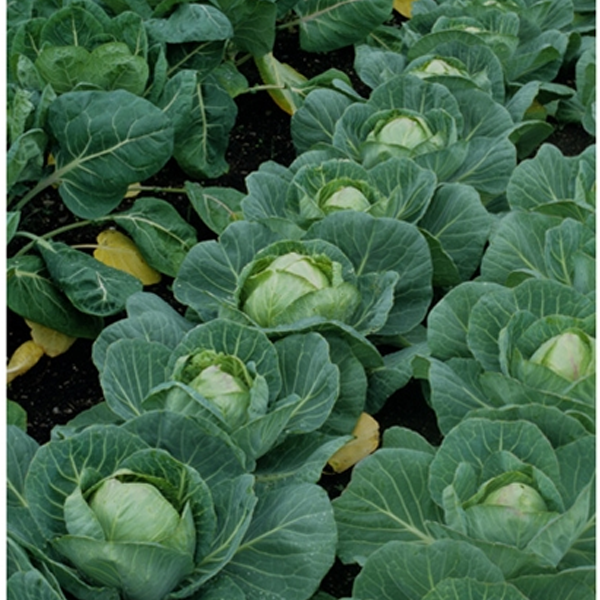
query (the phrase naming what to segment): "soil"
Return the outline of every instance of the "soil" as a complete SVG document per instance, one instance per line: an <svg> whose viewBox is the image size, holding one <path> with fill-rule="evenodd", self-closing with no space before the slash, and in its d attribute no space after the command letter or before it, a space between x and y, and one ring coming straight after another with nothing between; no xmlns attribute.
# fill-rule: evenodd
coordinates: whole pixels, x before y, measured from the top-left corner
<svg viewBox="0 0 600 600"><path fill-rule="evenodd" d="M9 385L6 397L19 403L28 413L28 433L41 444L49 440L53 425L65 423L81 412L104 399L96 370L91 360L92 340L78 339L66 354L53 358L43 357L35 367ZM264 92L237 96L238 116L232 133L226 158L230 166L229 173L216 180L201 181L205 185L216 185L232 187L245 192L245 177L266 160L273 160L288 166L296 156L289 132L289 116L278 109ZM389 399L379 414L375 415L383 430L393 425L401 425L418 431L432 443L438 445L442 439L434 415L423 396L419 382L411 381L409 385ZM322 55L298 52L296 36L279 36L274 54L280 61L288 63L309 78L332 67L342 70L350 76L357 91L366 97L370 91L357 79L352 67L355 52L350 47ZM56 191L51 189L39 195L24 210L20 228L39 235L75 220L61 201ZM595 140L579 126L559 127L547 142L556 144L566 155L577 155ZM359 569L356 565L343 565L337 561L320 588L338 598L351 595L352 582ZM157 197L167 198L198 231L200 240L217 237L199 220L184 194L167 194L155 193ZM30 337L28 328L21 317L8 310L7 323L7 356ZM181 187L188 178L173 160L145 185ZM333 499L349 482L350 472L339 475L325 473L320 482ZM90 243L99 230L89 227L71 232L55 239L71 244ZM170 291L172 280L166 278L159 284L145 289L158 294L180 310ZM252 64L248 63L242 69L251 84L260 83ZM21 242L15 241L9 247L8 256L14 254Z"/></svg>

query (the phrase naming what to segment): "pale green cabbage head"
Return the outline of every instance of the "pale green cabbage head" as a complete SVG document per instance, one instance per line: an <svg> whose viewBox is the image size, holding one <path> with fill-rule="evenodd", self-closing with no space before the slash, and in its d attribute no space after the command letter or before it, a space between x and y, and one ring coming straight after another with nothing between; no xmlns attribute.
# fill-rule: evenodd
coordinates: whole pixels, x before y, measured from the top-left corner
<svg viewBox="0 0 600 600"><path fill-rule="evenodd" d="M513 482L498 489L490 493L485 499L482 504L509 507L520 513L531 513L547 511L547 506L541 495L532 487L526 484L519 482Z"/></svg>
<svg viewBox="0 0 600 600"><path fill-rule="evenodd" d="M262 327L274 327L280 325L293 323L303 318L320 317L344 321L354 310L360 301L359 292L355 286L342 280L342 266L325 255L309 256L294 252L289 252L273 259L261 260L256 266L256 270L244 281L241 298L241 307L244 312Z"/></svg>
<svg viewBox="0 0 600 600"><path fill-rule="evenodd" d="M553 337L542 344L531 357L532 362L546 367L565 379L573 382L595 373L595 339L582 331L574 329Z"/></svg>
<svg viewBox="0 0 600 600"><path fill-rule="evenodd" d="M211 350L201 350L195 354L181 358L176 365L174 373L174 379L182 382L191 387L201 395L218 407L227 422L234 426L240 425L246 420L251 398L250 390L253 384L253 379L243 362L235 356L227 355Z"/></svg>

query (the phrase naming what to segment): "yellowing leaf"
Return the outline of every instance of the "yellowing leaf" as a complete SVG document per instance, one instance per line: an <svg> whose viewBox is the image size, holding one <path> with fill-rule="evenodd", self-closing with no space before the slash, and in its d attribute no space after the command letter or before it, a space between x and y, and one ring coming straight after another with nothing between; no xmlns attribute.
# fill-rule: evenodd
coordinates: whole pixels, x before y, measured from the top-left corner
<svg viewBox="0 0 600 600"><path fill-rule="evenodd" d="M126 193L123 198L133 198L137 196L141 193L141 189L139 188L140 184L139 181L138 183L134 183L129 185Z"/></svg>
<svg viewBox="0 0 600 600"><path fill-rule="evenodd" d="M293 88L307 81L307 78L287 64L279 62L271 52L260 57L254 59L263 82L268 85L281 86L281 89L270 89L268 92L278 106L288 114L293 115L298 108L302 100L300 96Z"/></svg>
<svg viewBox="0 0 600 600"><path fill-rule="evenodd" d="M97 240L100 247L94 251L94 258L106 265L127 272L140 280L145 285L151 285L159 282L162 279L160 273L151 267L147 263L132 240L123 234L115 230L110 229L102 232L98 235Z"/></svg>
<svg viewBox="0 0 600 600"><path fill-rule="evenodd" d="M415 0L394 0L393 8L404 17L411 18L412 9L412 5Z"/></svg>
<svg viewBox="0 0 600 600"><path fill-rule="evenodd" d="M33 340L29 340L20 345L13 354L7 367L7 383L11 382L17 377L25 373L37 363L44 354L44 349L33 341Z"/></svg>
<svg viewBox="0 0 600 600"><path fill-rule="evenodd" d="M379 424L375 419L366 413L362 413L358 420L353 432L354 439L348 442L341 448L329 459L328 463L336 473L340 473L351 467L374 451L379 446Z"/></svg>
<svg viewBox="0 0 600 600"><path fill-rule="evenodd" d="M55 159L52 153L49 153L47 160L47 165L50 166L54 166L56 163Z"/></svg>
<svg viewBox="0 0 600 600"><path fill-rule="evenodd" d="M75 341L77 339L37 323L26 320L27 325L30 327L33 341L42 348L43 352L50 357L55 357L67 351Z"/></svg>

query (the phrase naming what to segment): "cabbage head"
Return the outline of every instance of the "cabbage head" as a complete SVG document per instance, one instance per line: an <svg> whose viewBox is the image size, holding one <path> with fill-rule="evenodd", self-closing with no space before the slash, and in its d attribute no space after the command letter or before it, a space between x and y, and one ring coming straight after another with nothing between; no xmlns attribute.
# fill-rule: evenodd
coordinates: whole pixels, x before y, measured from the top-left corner
<svg viewBox="0 0 600 600"><path fill-rule="evenodd" d="M317 316L333 320L345 321L349 318L360 302L360 295L357 288L343 279L341 264L324 255L306 255L295 252L289 252L274 258L269 257L255 262L241 289L241 308L251 319L263 327L273 327L290 324L305 318Z"/></svg>

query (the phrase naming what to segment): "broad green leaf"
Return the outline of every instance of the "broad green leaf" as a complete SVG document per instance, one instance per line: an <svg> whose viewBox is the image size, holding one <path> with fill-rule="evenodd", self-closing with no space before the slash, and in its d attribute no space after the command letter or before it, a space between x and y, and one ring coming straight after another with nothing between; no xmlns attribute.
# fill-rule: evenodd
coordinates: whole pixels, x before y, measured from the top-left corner
<svg viewBox="0 0 600 600"><path fill-rule="evenodd" d="M189 596L200 588L204 583L218 572L229 562L236 552L252 520L257 500L253 489L254 485L254 478L246 473L236 477L211 488L217 517L217 534L213 539L213 543L209 552L196 567L190 578L191 583L178 590L178 596L184 598Z"/></svg>
<svg viewBox="0 0 600 600"><path fill-rule="evenodd" d="M224 483L230 482L245 472L242 452L223 431L209 423L168 411L152 411L130 419L124 424L123 428L137 435L153 447L162 448L178 460L194 468L211 487ZM197 451L202 447L202 452Z"/></svg>
<svg viewBox="0 0 600 600"><path fill-rule="evenodd" d="M27 426L27 414L25 410L17 403L8 399L6 402L6 425L13 425L26 432Z"/></svg>
<svg viewBox="0 0 600 600"><path fill-rule="evenodd" d="M33 94L31 91L18 88L12 93L12 99L7 107L7 119L8 141L9 145L13 144L19 136L23 134L28 129L27 124L31 114L34 112L36 107L33 102Z"/></svg>
<svg viewBox="0 0 600 600"><path fill-rule="evenodd" d="M366 410L372 414L379 412L387 400L397 391L404 387L414 375L412 363L413 358L420 353L427 353L426 343L411 346L397 352L394 352L384 355L384 365L368 371L368 384Z"/></svg>
<svg viewBox="0 0 600 600"><path fill-rule="evenodd" d="M91 2L79 2L68 4L48 16L41 33L40 41L42 45L61 46L80 46L84 48L92 49L97 39L105 33L105 27L110 23L110 19L99 6Z"/></svg>
<svg viewBox="0 0 600 600"><path fill-rule="evenodd" d="M26 255L7 260L7 302L10 309L21 316L32 321L52 328L73 337L95 338L103 327L103 320L96 316L85 314L77 310L50 277L43 261L40 257Z"/></svg>
<svg viewBox="0 0 600 600"><path fill-rule="evenodd" d="M175 144L173 155L183 170L194 177L203 178L217 178L229 169L224 157L229 141L229 133L233 126L237 115L237 108L235 102L212 75L200 81L198 76L191 87L181 91L189 97L186 112L181 113L179 117L185 124L175 128Z"/></svg>
<svg viewBox="0 0 600 600"><path fill-rule="evenodd" d="M290 398L288 403L282 402L277 406L269 409L267 413L249 421L231 433L233 441L245 452L250 463L266 454L282 436L292 416L298 397L294 395Z"/></svg>
<svg viewBox="0 0 600 600"><path fill-rule="evenodd" d="M567 504L569 505L575 502L580 492L593 480L595 475L593 461L589 459L595 452L595 441L594 436L589 435L585 435L557 449L556 453L561 469L563 495Z"/></svg>
<svg viewBox="0 0 600 600"><path fill-rule="evenodd" d="M357 562L363 566L370 555L390 541L398 540L413 542L417 545L432 543L433 539L427 530L426 521L431 520L437 521L442 519L441 510L432 502L427 485L429 467L433 457L431 453L411 449L383 448L354 467L351 482L342 494L333 501L339 538L338 553L343 562Z"/></svg>
<svg viewBox="0 0 600 600"><path fill-rule="evenodd" d="M218 576L209 580L206 584L202 586L202 600L222 600L223 598L227 598L227 600L246 600L246 596L240 587L235 584L229 577L216 575Z"/></svg>
<svg viewBox="0 0 600 600"><path fill-rule="evenodd" d="M430 454L434 457L436 450L427 440L414 430L399 426L392 426L384 431L382 447L387 448L396 448L400 449L413 450Z"/></svg>
<svg viewBox="0 0 600 600"><path fill-rule="evenodd" d="M60 590L52 586L40 571L33 569L26 572L18 572L11 576L7 581L7 600L64 600L65 597Z"/></svg>
<svg viewBox="0 0 600 600"><path fill-rule="evenodd" d="M269 0L218 0L217 5L224 12L231 22L233 27L233 44L243 52L248 52L255 56L261 56L273 50L276 30L276 15L279 2L274 3Z"/></svg>
<svg viewBox="0 0 600 600"><path fill-rule="evenodd" d="M258 460L255 474L257 483L267 489L303 482L310 483L317 483L329 458L351 438L347 436L332 436L317 432L306 433L308 434L291 435Z"/></svg>
<svg viewBox="0 0 600 600"><path fill-rule="evenodd" d="M382 208L374 207L370 212L376 217L384 216L410 222L416 223L422 218L431 202L437 183L435 173L427 169L420 167L413 161L407 158L390 158L390 159L373 167L369 172L370 176L375 180L377 188L388 200L382 204Z"/></svg>
<svg viewBox="0 0 600 600"><path fill-rule="evenodd" d="M25 479L31 462L39 446L35 440L26 434L24 430L9 422L7 429L7 460L6 465L7 469L6 473L7 481L7 507L27 507L27 502L24 496Z"/></svg>
<svg viewBox="0 0 600 600"><path fill-rule="evenodd" d="M52 242L45 240L40 240L37 245L51 275L76 308L88 314L106 316L114 314L124 309L126 300L128 296L142 289L142 282L125 272L105 265L91 256L59 242Z"/></svg>
<svg viewBox="0 0 600 600"><path fill-rule="evenodd" d="M344 94L330 89L316 89L309 93L304 102L292 116L291 123L291 134L294 146L298 154L305 152L320 143L331 144L336 123L348 106L352 104L352 100Z"/></svg>
<svg viewBox="0 0 600 600"><path fill-rule="evenodd" d="M393 77L403 72L406 65L406 57L402 54L385 50L366 44L357 44L355 47L355 53L354 67L360 79L372 89L383 83Z"/></svg>
<svg viewBox="0 0 600 600"><path fill-rule="evenodd" d="M436 413L438 425L443 433L447 433L471 411L475 409L502 406L496 397L486 395L479 381L482 367L475 361L468 358L454 358L445 363L435 360L430 360L429 375L429 381L431 389L431 403Z"/></svg>
<svg viewBox="0 0 600 600"><path fill-rule="evenodd" d="M166 381L166 365L170 351L161 344L138 339L124 339L115 342L108 347L100 382L104 392L107 404L117 414L126 419L142 414L141 404L150 390L155 386Z"/></svg>
<svg viewBox="0 0 600 600"><path fill-rule="evenodd" d="M41 177L44 163L44 153L47 142L47 134L41 129L31 129L18 137L10 147L7 153L6 182L8 191L17 183L21 181L31 181Z"/></svg>
<svg viewBox="0 0 600 600"><path fill-rule="evenodd" d="M468 581L473 579L480 582L500 584L504 579L499 568L478 549L468 543L451 540L439 540L427 545L418 545L409 542L391 541L370 557L363 569L356 578L353 589L353 597L357 600L368 600L375 598L401 600L410 600L426 597L441 582L450 578ZM394 564L394 569L390 570L389 565Z"/></svg>
<svg viewBox="0 0 600 600"><path fill-rule="evenodd" d="M486 283L478 282L465 282L450 291L433 307L428 316L427 323L427 342L433 356L442 360L447 360L454 357L470 358L472 355L467 344L467 338L468 324L471 310L480 297L491 291L502 289L494 283Z"/></svg>
<svg viewBox="0 0 600 600"><path fill-rule="evenodd" d="M526 575L515 578L511 580L511 584L520 590L530 600L544 600L552 596L555 596L565 600L592 600L596 597L592 587L579 579L577 571L563 571L563 572L548 574Z"/></svg>
<svg viewBox="0 0 600 600"><path fill-rule="evenodd" d="M406 333L415 327L423 318L431 299L431 267L429 250L426 241L413 224L385 218L377 219L363 213L345 211L330 215L310 228L307 237L314 239L323 239L336 245L350 258L358 275L391 271L398 273L399 278L394 290L394 304L390 312L385 327L378 332L384 334Z"/></svg>
<svg viewBox="0 0 600 600"><path fill-rule="evenodd" d="M171 44L180 44L188 42L198 42L224 40L232 37L233 31L230 21L219 9L209 5L193 3L183 3L178 5L168 18L150 19L146 21L146 26L150 35L154 40Z"/></svg>
<svg viewBox="0 0 600 600"><path fill-rule="evenodd" d="M491 218L481 203L479 195L473 187L457 184L445 184L438 188L425 214L419 221L419 227L425 230L439 241L443 249L452 259L457 268L460 278L464 281L470 278L479 265L484 246L487 241L491 223Z"/></svg>
<svg viewBox="0 0 600 600"><path fill-rule="evenodd" d="M581 534L585 532L589 525L589 518L590 506L593 501L592 494L592 484L588 483L569 508L540 531L527 546L527 550L532 551L543 559L544 563L553 567L557 566L570 549L578 540Z"/></svg>
<svg viewBox="0 0 600 600"><path fill-rule="evenodd" d="M198 183L189 181L185 183L186 193L190 202L204 223L214 232L220 234L232 222L243 218L241 207L242 200L245 197L243 193L233 188L219 187L203 187Z"/></svg>
<svg viewBox="0 0 600 600"><path fill-rule="evenodd" d="M504 193L510 177L516 165L516 151L513 143L505 135L494 138L476 137L470 140L467 147L466 155L460 166L452 175L450 180L469 185L473 187L480 193L485 204L491 199Z"/></svg>
<svg viewBox="0 0 600 600"><path fill-rule="evenodd" d="M174 207L166 201L157 198L145 197L136 200L132 208L124 212L113 215L113 220L129 233L149 264L159 271L171 276L176 276L180 266L187 253L197 242L197 235L195 229L183 219Z"/></svg>
<svg viewBox="0 0 600 600"><path fill-rule="evenodd" d="M104 90L123 89L139 96L143 95L149 76L149 66L143 57L132 54L127 44L120 42L110 42L94 48L83 66L80 76L82 82L90 83Z"/></svg>
<svg viewBox="0 0 600 600"><path fill-rule="evenodd" d="M585 204L578 200L575 193L576 175L581 157L565 157L557 147L551 144L544 144L534 158L522 162L515 170L511 177L506 192L510 206L514 209L530 211L549 208L545 205L555 205L568 201L573 201L581 205L583 211L592 209Z"/></svg>
<svg viewBox="0 0 600 600"><path fill-rule="evenodd" d="M51 439L56 440L64 439L70 437L79 433L85 429L93 425L120 425L124 420L111 410L105 401L103 401L81 412L74 418L64 425L55 425L52 430Z"/></svg>
<svg viewBox="0 0 600 600"><path fill-rule="evenodd" d="M480 600L490 600L494 599L509 600L528 600L529 596L526 597L510 584L502 582L495 583L483 582L468 578L448 578L443 580L433 589L423 597L423 600L456 600L468 598L476 598Z"/></svg>
<svg viewBox="0 0 600 600"><path fill-rule="evenodd" d="M303 51L324 52L334 50L362 40L374 29L391 16L393 0L353 0L346 2L339 0L307 0L306 2L295 4L294 9L300 18L300 44Z"/></svg>
<svg viewBox="0 0 600 600"><path fill-rule="evenodd" d="M481 275L484 280L508 286L512 277L519 272L523 277L542 278L549 278L548 267L545 255L545 235L548 230L560 224L559 218L533 213L527 213L516 211L511 211L499 221L490 239L490 244L483 258L481 266Z"/></svg>
<svg viewBox="0 0 600 600"><path fill-rule="evenodd" d="M245 220L265 222L272 217L293 218L287 206L287 193L293 178L293 174L290 169L271 161L264 161L259 167L246 178L247 195L243 199L241 204Z"/></svg>
<svg viewBox="0 0 600 600"><path fill-rule="evenodd" d="M234 580L245 592L248 600L257 600L262 597L285 600L302 600L314 592L334 561L336 537L334 520L330 503L324 490L314 484L298 484L282 487L266 493L259 498L251 525L233 558L224 568L224 573Z"/></svg>
<svg viewBox="0 0 600 600"><path fill-rule="evenodd" d="M8 211L6 218L6 244L10 243L18 229L21 216L21 211Z"/></svg>
<svg viewBox="0 0 600 600"><path fill-rule="evenodd" d="M282 379L281 397L285 398L293 394L300 398L294 405L292 416L285 427L290 433L306 433L318 429L328 417L338 396L340 388L339 371L329 358L329 346L323 337L314 333L287 336L275 343Z"/></svg>
<svg viewBox="0 0 600 600"><path fill-rule="evenodd" d="M351 433L358 419L365 408L365 398L370 387L367 380L366 371L360 360L355 354L351 345L339 335L324 332L323 334L329 346L330 359L339 370L339 392L328 418L320 430L332 433L345 435Z"/></svg>
<svg viewBox="0 0 600 600"><path fill-rule="evenodd" d="M106 357L107 348L113 343L121 339L142 339L149 342L157 342L170 349L174 349L188 330L192 327L191 323L187 322L178 314L173 316L167 311L152 310L130 319L124 319L110 325L103 329L101 334L95 342L92 351L92 358L98 370L102 373Z"/></svg>
<svg viewBox="0 0 600 600"><path fill-rule="evenodd" d="M502 452L509 452L520 460L539 469L553 481L558 481L560 477L559 465L551 444L535 424L524 421L505 422L476 418L463 420L446 435L431 465L429 476L429 487L433 500L441 505L445 487L453 484L457 469L462 462L473 467L476 478L471 482L473 487L494 475L500 475L501 465L492 466L489 460L493 455ZM491 469L491 473L484 473L486 463Z"/></svg>
<svg viewBox="0 0 600 600"><path fill-rule="evenodd" d="M67 207L76 215L83 218L95 218L106 215L121 202L129 184L145 180L162 168L170 157L173 149L173 129L168 117L148 101L122 90L107 92L96 91L84 92L72 92L61 95L50 105L48 118L52 134L57 141L55 181L60 183L59 192Z"/></svg>
<svg viewBox="0 0 600 600"><path fill-rule="evenodd" d="M505 73L508 81L513 82L525 83L536 80L547 81L552 81L556 78L567 48L568 39L566 34L556 30L545 29L541 34L519 45L514 53L504 64Z"/></svg>

